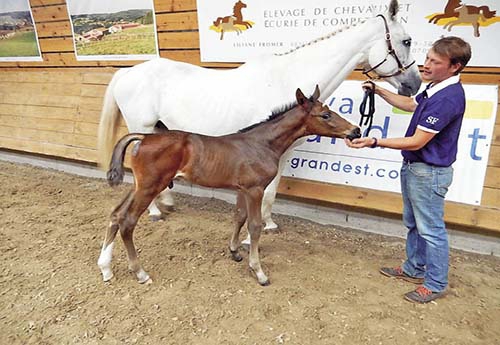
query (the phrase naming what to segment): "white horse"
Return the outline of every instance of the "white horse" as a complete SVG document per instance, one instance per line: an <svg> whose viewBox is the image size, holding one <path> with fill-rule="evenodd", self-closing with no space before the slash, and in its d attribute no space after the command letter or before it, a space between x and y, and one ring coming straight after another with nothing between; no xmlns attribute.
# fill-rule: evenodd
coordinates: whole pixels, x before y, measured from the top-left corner
<svg viewBox="0 0 500 345"><path fill-rule="evenodd" d="M130 132L152 133L159 120L169 129L215 136L236 132L240 129L263 120L276 108L294 101L291 96L298 87L311 93L317 83L326 99L359 64L384 78L402 94L412 95L417 92L421 84L419 71L410 52L411 39L402 26L395 18L399 6L397 0L391 0L387 13L367 20L361 24L341 29L283 54L265 56L230 70L207 69L198 66L166 59L157 59L139 64L131 68L118 70L113 77L106 91L99 127L98 139L99 161L104 168L108 167L121 111ZM293 146L281 159L279 173L266 189L262 204L262 215L266 230L278 228L271 218L271 209L284 165L291 153ZM173 206L173 200L167 188L149 207L150 217L161 217L161 209Z"/></svg>

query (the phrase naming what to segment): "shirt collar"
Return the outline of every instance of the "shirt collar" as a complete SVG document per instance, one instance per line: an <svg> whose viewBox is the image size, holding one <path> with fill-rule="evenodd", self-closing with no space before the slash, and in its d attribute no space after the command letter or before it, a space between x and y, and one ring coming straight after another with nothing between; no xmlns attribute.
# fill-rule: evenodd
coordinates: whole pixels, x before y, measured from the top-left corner
<svg viewBox="0 0 500 345"><path fill-rule="evenodd" d="M460 75L454 75L442 81L435 85L432 83L428 84L426 89L427 95L429 98L434 94L450 85L460 82Z"/></svg>

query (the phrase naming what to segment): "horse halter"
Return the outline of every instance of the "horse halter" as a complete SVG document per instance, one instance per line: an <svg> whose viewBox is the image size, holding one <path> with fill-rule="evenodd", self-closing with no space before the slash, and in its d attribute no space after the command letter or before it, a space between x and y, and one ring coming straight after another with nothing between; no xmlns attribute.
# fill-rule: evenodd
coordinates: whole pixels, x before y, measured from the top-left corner
<svg viewBox="0 0 500 345"><path fill-rule="evenodd" d="M397 55L392 45L391 36L386 18L380 14L376 16L383 18L385 29L385 39L388 50L386 56L383 61L366 71L361 72L368 77L373 86L371 89L365 90L364 97L360 105L359 111L361 115L359 126L367 125L366 136L368 136L372 126L373 120L373 116L375 112L375 96L374 90L375 86L372 81L384 78L394 77L404 72L414 64L415 60L406 66L403 65ZM391 55L395 60L398 66L398 70L394 73L389 75L381 75L377 73L376 77L371 76L369 73L373 71L386 62L389 55ZM368 111L365 110L368 103Z"/></svg>
<svg viewBox="0 0 500 345"><path fill-rule="evenodd" d="M391 39L391 35L389 29L386 18L380 14L376 16L383 18L385 29L385 40L387 44L388 49L387 54L383 61L382 61L368 70L361 72L365 75L371 80L375 80L385 78L393 77L398 75L404 72L409 68L416 62L415 60L406 66L404 66L398 57L392 45ZM369 73L373 71L379 67L386 62L389 55L391 55L395 60L398 66L398 70L394 73L389 75L381 75L377 73L377 77L372 77Z"/></svg>

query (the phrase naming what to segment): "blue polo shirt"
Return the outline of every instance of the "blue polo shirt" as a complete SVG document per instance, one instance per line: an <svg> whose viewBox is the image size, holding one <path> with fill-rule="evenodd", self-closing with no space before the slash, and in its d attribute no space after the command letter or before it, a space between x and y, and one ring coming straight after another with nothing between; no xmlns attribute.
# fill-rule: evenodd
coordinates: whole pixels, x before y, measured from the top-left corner
<svg viewBox="0 0 500 345"><path fill-rule="evenodd" d="M425 91L417 95L415 99L417 106L405 135L407 137L413 136L417 128L424 131L437 134L422 148L415 151L402 150L401 152L405 160L412 162L423 162L432 165L444 167L450 166L456 159L458 139L465 109L465 94L459 76L453 76L435 85L430 84Z"/></svg>

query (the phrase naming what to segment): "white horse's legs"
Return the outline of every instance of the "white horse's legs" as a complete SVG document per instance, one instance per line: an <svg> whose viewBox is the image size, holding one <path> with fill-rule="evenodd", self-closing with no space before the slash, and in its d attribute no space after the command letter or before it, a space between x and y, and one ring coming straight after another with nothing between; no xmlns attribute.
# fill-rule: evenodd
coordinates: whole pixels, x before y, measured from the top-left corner
<svg viewBox="0 0 500 345"><path fill-rule="evenodd" d="M276 231L278 229L278 225L272 220L271 215L272 206L275 200L276 193L279 182L281 175L276 175L269 185L265 189L262 201L261 210L262 217L264 224L265 222L264 230L272 231ZM243 245L250 245L251 239L250 233L248 233L246 238L240 243Z"/></svg>
<svg viewBox="0 0 500 345"><path fill-rule="evenodd" d="M149 214L149 218L153 221L158 221L162 219L162 213L156 204L155 199L154 199L148 207Z"/></svg>
<svg viewBox="0 0 500 345"><path fill-rule="evenodd" d="M153 221L158 221L163 219L164 213L172 209L174 205L174 200L172 194L168 188L166 188L152 201L148 207L149 218ZM153 125L153 127L142 124L134 124L129 126L129 132L146 133L157 133L163 130L158 131ZM128 108L127 113L133 114L137 114L148 113L148 111L143 109L133 109ZM154 114L153 108L149 110L149 114ZM154 124L156 122L156 118L154 121L148 121ZM129 119L130 121L134 119Z"/></svg>
<svg viewBox="0 0 500 345"><path fill-rule="evenodd" d="M104 241L98 261L98 265L102 273L104 283L112 279L113 275L112 268L111 270L112 253L114 245L114 242L112 242L108 245L106 247L106 241Z"/></svg>
<svg viewBox="0 0 500 345"><path fill-rule="evenodd" d="M150 219L154 221L161 220L166 212L173 210L174 204L174 199L171 191L167 188L161 192L151 203L148 207L149 215Z"/></svg>
<svg viewBox="0 0 500 345"><path fill-rule="evenodd" d="M173 209L174 204L174 200L173 195L170 189L168 188L167 188L161 192L156 198L157 205L160 209L164 208L163 212L170 211Z"/></svg>
<svg viewBox="0 0 500 345"><path fill-rule="evenodd" d="M278 229L278 225L272 220L272 213L271 215L272 206L275 200L277 189L281 176L281 172L279 172L267 187L264 192L261 208L262 214L262 218L265 224L264 229L267 230L274 230Z"/></svg>

